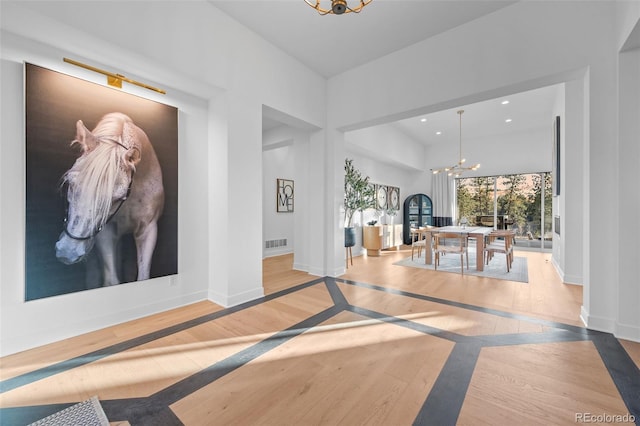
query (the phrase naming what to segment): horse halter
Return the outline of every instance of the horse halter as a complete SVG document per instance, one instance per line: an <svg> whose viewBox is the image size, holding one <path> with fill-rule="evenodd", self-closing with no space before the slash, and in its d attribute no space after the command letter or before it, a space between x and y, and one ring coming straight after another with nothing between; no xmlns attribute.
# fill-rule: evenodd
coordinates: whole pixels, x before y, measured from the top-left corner
<svg viewBox="0 0 640 426"><path fill-rule="evenodd" d="M94 230L90 235L86 236L77 236L71 233L68 229L68 207L65 216L63 221L64 225L64 233L72 239L80 241L85 241L94 238L97 234L101 232L104 227L109 223L118 212L124 203L130 195L135 173L135 169L131 169L131 176L128 188L125 196L119 199L119 203L115 211L111 214L109 216L106 221L98 226ZM116 140L112 139L105 139L121 146L127 150L131 149Z"/></svg>

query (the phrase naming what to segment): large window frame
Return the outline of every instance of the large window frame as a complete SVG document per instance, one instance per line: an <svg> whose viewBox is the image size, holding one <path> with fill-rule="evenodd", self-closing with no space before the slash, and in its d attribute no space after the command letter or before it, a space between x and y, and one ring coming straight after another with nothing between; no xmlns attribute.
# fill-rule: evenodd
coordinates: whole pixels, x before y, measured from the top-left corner
<svg viewBox="0 0 640 426"><path fill-rule="evenodd" d="M517 248L527 248L550 252L552 248L553 235L552 192L552 172L539 172L491 176L467 177L460 177L455 179L455 223L460 224L466 223L471 226L491 226L495 229L516 229L516 244Z"/></svg>

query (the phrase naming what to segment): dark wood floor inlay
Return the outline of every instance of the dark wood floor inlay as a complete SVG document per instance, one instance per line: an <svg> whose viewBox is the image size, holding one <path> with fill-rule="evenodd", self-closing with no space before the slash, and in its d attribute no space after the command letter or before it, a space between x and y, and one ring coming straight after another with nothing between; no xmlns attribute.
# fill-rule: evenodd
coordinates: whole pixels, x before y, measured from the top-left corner
<svg viewBox="0 0 640 426"><path fill-rule="evenodd" d="M110 421L127 421L132 425L182 425L180 419L172 412L170 405L186 397L307 331L345 311L453 342L453 349L414 421L414 425L452 425L456 423L482 348L513 345L540 344L553 342L592 341L631 414L640 420L640 372L620 343L610 334L592 331L580 327L432 297L354 281L323 277L240 305L203 316L135 338L0 382L0 393L20 387L153 341L296 292L324 282L333 302L332 306L260 341L147 397L100 401ZM417 299L544 326L546 331L534 333L520 333L472 336L467 336L376 311L365 307L350 304L337 283L369 289L392 295ZM12 425L27 424L67 407L72 403L0 409L0 418Z"/></svg>

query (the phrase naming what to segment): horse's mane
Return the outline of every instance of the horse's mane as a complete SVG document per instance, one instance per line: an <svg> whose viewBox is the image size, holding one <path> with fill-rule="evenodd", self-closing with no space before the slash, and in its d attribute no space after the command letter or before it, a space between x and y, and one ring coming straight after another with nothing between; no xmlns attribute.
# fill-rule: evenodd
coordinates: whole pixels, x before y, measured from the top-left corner
<svg viewBox="0 0 640 426"><path fill-rule="evenodd" d="M105 223L108 218L112 203L112 195L115 189L118 172L125 167L121 148L123 127L125 122L133 122L128 116L120 113L111 113L104 116L96 126L92 133L97 140L95 147L83 154L63 176L63 184L73 181L73 187L76 188L76 193L71 195L78 208L82 211L89 212L92 219L91 225L93 229ZM72 144L80 143L77 139ZM78 192L77 188L82 188Z"/></svg>

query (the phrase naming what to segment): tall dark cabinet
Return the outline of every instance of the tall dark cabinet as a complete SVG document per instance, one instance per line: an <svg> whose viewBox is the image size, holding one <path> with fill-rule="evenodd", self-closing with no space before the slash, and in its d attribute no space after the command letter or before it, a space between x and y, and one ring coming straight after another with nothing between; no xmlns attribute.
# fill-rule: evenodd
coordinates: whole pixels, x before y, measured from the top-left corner
<svg viewBox="0 0 640 426"><path fill-rule="evenodd" d="M408 197L404 202L403 238L404 244L410 245L412 243L410 229L423 226L433 225L433 212L431 198L424 194L415 194Z"/></svg>

